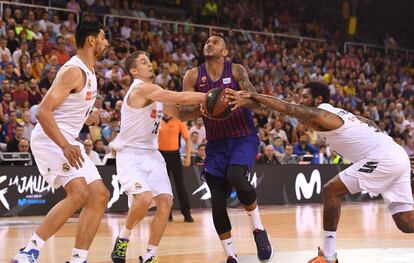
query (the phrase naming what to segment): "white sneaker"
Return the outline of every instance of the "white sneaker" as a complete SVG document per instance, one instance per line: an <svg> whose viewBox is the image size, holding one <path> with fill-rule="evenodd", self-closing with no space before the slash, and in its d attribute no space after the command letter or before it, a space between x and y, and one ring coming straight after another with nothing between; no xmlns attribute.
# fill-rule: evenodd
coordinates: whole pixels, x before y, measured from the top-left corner
<svg viewBox="0 0 414 263"><path fill-rule="evenodd" d="M37 259L39 256L39 250L33 249L32 248L29 252L25 252L23 247L22 249L20 249L18 254L9 262L12 263L37 263Z"/></svg>

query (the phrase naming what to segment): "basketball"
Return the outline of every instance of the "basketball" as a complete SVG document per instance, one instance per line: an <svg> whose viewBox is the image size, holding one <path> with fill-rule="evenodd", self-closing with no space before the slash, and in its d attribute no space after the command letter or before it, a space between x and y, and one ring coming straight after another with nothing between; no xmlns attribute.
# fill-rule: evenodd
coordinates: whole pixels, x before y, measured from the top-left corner
<svg viewBox="0 0 414 263"><path fill-rule="evenodd" d="M231 106L225 96L225 89L221 88L214 88L207 92L207 94L202 104L202 107L205 115L209 118L216 120L223 120L227 118L232 114L231 107Z"/></svg>

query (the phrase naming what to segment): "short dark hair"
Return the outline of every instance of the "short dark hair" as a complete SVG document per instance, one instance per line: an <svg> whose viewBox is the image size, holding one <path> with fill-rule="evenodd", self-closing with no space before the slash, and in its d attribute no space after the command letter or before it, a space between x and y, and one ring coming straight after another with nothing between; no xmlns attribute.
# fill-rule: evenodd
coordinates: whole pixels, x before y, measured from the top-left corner
<svg viewBox="0 0 414 263"><path fill-rule="evenodd" d="M103 28L102 24L96 21L85 21L80 23L77 27L75 34L76 44L77 48L83 48L88 37L91 36L97 37L97 36Z"/></svg>
<svg viewBox="0 0 414 263"><path fill-rule="evenodd" d="M320 96L322 97L322 103L328 103L330 99L330 92L328 86L321 82L309 82L305 84L304 89L310 89L310 92L313 98L315 99Z"/></svg>
<svg viewBox="0 0 414 263"><path fill-rule="evenodd" d="M134 52L127 57L125 64L125 69L129 75L130 73L131 75L130 70L136 66L136 59L137 59L139 55L143 54L147 56L149 55L144 51L140 50Z"/></svg>
<svg viewBox="0 0 414 263"><path fill-rule="evenodd" d="M215 36L221 38L225 44L225 45L227 49L227 44L228 44L226 40L223 35L215 33L210 36L211 37Z"/></svg>

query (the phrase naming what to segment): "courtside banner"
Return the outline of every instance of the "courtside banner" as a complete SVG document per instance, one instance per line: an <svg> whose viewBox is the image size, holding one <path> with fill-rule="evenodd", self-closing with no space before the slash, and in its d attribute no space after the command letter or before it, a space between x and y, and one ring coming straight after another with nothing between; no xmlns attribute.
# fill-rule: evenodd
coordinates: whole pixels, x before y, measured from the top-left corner
<svg viewBox="0 0 414 263"><path fill-rule="evenodd" d="M249 181L257 190L258 202L262 205L277 205L299 203L322 203L322 189L323 185L348 166L330 165L257 165L247 176ZM17 166L13 167L1 166L0 171L0 216L33 215L44 215L58 202L66 196L62 188L55 190L41 176L35 166L23 167ZM198 166L184 168L184 181L190 200L191 208L205 208L210 207L211 192L207 185L202 179L202 167ZM98 167L104 183L112 195L107 207L107 212L126 212L128 208L128 199L118 180L115 166ZM363 201L371 199L367 193L348 195L343 199L350 201ZM240 204L234 191L229 194L228 206L235 207ZM173 208L179 209L177 197L175 197Z"/></svg>

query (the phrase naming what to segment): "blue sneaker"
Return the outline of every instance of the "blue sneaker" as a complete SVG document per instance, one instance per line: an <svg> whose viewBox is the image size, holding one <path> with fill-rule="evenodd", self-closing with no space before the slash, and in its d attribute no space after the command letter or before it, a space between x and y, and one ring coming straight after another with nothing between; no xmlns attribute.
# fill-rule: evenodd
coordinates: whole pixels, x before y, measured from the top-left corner
<svg viewBox="0 0 414 263"><path fill-rule="evenodd" d="M37 260L39 256L39 250L35 249L31 249L30 251L26 252L23 250L26 248L21 248L18 253L10 262L11 263L37 263Z"/></svg>
<svg viewBox="0 0 414 263"><path fill-rule="evenodd" d="M271 244L270 243L266 230L261 230L257 229L253 231L255 241L257 249L257 255L260 262L267 262L271 260L273 256L273 249Z"/></svg>

